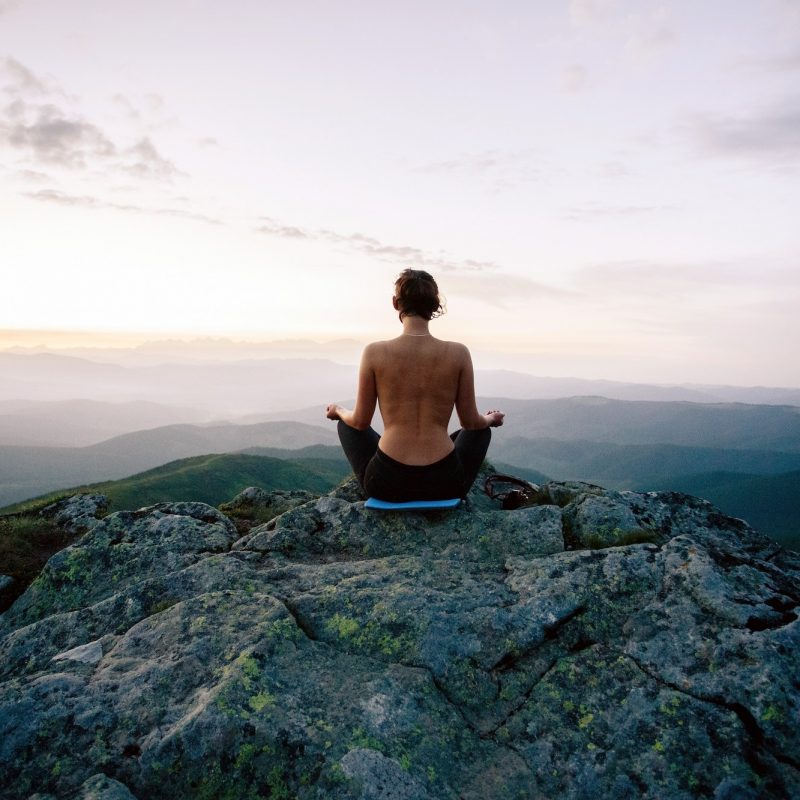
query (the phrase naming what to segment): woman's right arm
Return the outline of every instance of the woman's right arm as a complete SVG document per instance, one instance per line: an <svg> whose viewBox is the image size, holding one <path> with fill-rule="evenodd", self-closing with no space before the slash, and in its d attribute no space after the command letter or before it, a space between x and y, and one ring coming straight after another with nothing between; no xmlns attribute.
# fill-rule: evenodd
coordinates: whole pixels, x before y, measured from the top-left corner
<svg viewBox="0 0 800 800"><path fill-rule="evenodd" d="M359 372L357 395L355 406L352 411L336 404L329 404L326 409L327 418L333 420L340 420L349 426L359 430L365 430L369 428L374 414L377 402L377 391L374 366L374 354L375 344L366 347L362 355Z"/></svg>
<svg viewBox="0 0 800 800"><path fill-rule="evenodd" d="M478 411L476 402L474 384L474 370L469 350L463 345L459 375L459 379L455 407L462 428L466 430L479 430L488 427L498 427L503 424L504 414L496 409L483 414Z"/></svg>

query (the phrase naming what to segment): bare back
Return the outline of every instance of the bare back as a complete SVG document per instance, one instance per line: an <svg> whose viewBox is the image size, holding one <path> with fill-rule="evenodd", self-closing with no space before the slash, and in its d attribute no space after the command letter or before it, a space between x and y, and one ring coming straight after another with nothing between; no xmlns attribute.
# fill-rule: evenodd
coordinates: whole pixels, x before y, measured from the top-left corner
<svg viewBox="0 0 800 800"><path fill-rule="evenodd" d="M447 456L455 448L446 430L458 399L474 404L474 392L471 362L467 349L461 344L443 341L430 336L401 335L393 340L373 343L365 353L365 367L373 373L379 406L384 425L384 432L379 444L380 449L390 457L405 464L424 465L433 463Z"/></svg>

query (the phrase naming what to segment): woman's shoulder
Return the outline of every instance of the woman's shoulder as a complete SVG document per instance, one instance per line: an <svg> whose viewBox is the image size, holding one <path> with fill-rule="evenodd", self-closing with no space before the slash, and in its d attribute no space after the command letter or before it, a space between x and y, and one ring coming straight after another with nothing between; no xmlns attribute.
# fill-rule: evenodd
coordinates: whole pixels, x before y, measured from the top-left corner
<svg viewBox="0 0 800 800"><path fill-rule="evenodd" d="M467 346L461 342L453 341L440 340L443 344L447 346L449 350L462 356L469 356L469 350Z"/></svg>
<svg viewBox="0 0 800 800"><path fill-rule="evenodd" d="M363 354L372 353L385 349L387 345L389 345L391 340L378 340L366 344L363 350Z"/></svg>
<svg viewBox="0 0 800 800"><path fill-rule="evenodd" d="M367 344L362 351L362 362L371 363L383 357L387 351L390 341L384 340L378 340Z"/></svg>

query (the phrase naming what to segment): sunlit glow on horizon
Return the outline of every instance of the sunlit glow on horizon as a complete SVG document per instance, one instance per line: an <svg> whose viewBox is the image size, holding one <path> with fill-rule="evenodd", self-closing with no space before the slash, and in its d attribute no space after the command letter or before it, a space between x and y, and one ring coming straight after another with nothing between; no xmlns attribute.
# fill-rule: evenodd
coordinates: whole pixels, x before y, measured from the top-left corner
<svg viewBox="0 0 800 800"><path fill-rule="evenodd" d="M708 382L746 385L799 386L800 274L798 95L800 16L795 3L711 2L701 13L687 0L656 4L512 1L497 8L456 3L306 5L187 3L121 0L112 15L90 0L22 0L0 6L0 349L132 348L153 341L221 340L220 348L297 340L299 352L351 355L359 347L335 348L340 339L362 344L398 333L389 301L394 277L406 266L431 270L448 300L448 313L431 328L437 336L467 342L478 365L543 374L661 383Z"/></svg>

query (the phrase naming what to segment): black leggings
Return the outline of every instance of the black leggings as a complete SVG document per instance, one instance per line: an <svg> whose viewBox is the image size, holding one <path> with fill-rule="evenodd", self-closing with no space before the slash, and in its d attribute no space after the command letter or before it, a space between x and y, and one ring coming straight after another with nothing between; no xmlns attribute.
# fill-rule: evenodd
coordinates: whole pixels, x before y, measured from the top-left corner
<svg viewBox="0 0 800 800"><path fill-rule="evenodd" d="M353 428L339 420L338 434L346 456L361 486L367 495L393 502L402 502L412 500L427 500L465 497L476 477L488 449L491 438L490 428L467 431L460 429L450 436L456 447L448 456L432 464L420 466L404 464L391 458L381 451L378 446L380 437L372 427L362 431Z"/></svg>

